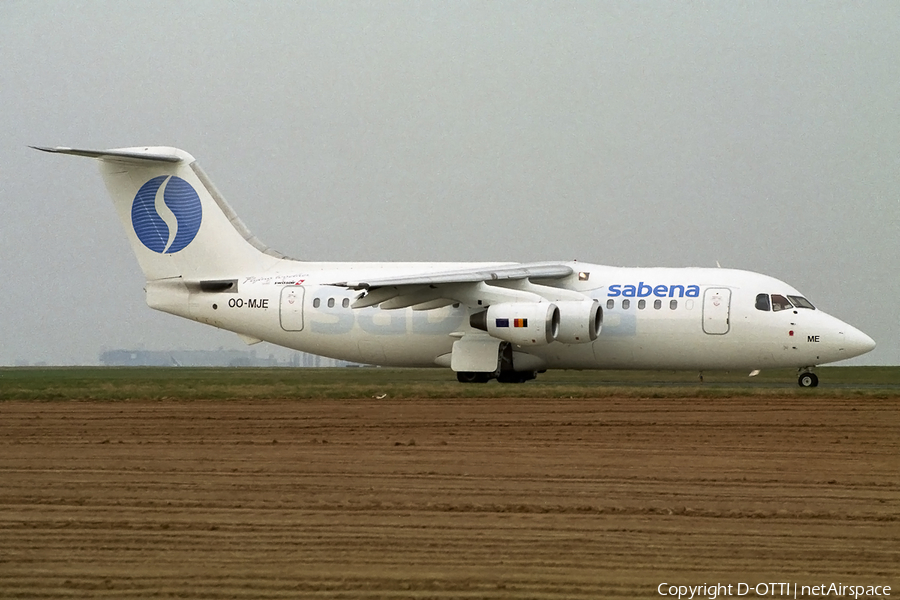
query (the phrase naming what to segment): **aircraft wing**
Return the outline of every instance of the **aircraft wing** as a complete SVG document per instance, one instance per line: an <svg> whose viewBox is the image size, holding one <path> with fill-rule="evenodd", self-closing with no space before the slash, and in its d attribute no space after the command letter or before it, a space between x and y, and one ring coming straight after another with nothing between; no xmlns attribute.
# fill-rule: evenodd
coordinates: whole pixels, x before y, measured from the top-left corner
<svg viewBox="0 0 900 600"><path fill-rule="evenodd" d="M532 279L560 279L573 275L574 269L567 265L555 263L515 263L510 264L451 271L423 273L419 275L407 275L392 277L375 277L362 281L350 281L336 282L329 285L365 291L353 304L353 308L364 308L380 304L382 309L394 309L411 307L415 310L429 310L458 302L468 305L476 305L483 299L493 302L522 300L524 296L535 297L534 293L516 289L486 285L490 283L513 282Z"/></svg>
<svg viewBox="0 0 900 600"><path fill-rule="evenodd" d="M574 273L573 269L566 265L551 263L518 263L512 264L453 271L437 272L418 275L368 279L360 282L342 282L330 284L336 286L359 290L391 286L433 285L440 284L467 283L475 283L485 281L516 280L528 278L553 279L566 277Z"/></svg>

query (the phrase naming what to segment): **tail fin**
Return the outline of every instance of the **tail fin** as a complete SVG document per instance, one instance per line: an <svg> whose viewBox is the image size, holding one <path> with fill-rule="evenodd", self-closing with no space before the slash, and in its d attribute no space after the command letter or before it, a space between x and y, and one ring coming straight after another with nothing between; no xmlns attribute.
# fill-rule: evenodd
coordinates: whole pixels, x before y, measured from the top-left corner
<svg viewBox="0 0 900 600"><path fill-rule="evenodd" d="M199 167L191 155L181 150L167 147L128 148L98 151L67 148L50 148L34 147L39 150L98 159L102 175L138 261L148 281L177 277L193 280L205 280L230 277L237 273L263 271L285 257L261 244L246 228Z"/></svg>

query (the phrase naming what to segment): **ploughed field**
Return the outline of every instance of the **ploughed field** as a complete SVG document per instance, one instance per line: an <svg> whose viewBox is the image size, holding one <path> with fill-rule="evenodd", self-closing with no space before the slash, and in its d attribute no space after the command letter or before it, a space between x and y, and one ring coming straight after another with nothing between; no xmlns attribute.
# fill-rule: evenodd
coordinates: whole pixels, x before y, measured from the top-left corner
<svg viewBox="0 0 900 600"><path fill-rule="evenodd" d="M657 586L771 582L834 583L900 586L900 394L888 387L871 392L826 386L811 391L768 385L746 388L642 385L631 381L589 386L581 375L560 375L560 382L536 386L428 386L413 372L347 375L376 380L337 397L277 398L246 382L232 395L185 389L186 401L175 394L181 372L164 370L163 398L141 390L141 377L158 378L161 371L66 376L49 370L32 385L22 371L5 370L0 378L7 399L0 403L0 598L549 598L658 597ZM192 381L219 381L232 376L207 371ZM342 378L344 369L297 376ZM493 397L452 397L443 390L454 390ZM77 401L57 393L68 385ZM54 402L28 395L37 388Z"/></svg>

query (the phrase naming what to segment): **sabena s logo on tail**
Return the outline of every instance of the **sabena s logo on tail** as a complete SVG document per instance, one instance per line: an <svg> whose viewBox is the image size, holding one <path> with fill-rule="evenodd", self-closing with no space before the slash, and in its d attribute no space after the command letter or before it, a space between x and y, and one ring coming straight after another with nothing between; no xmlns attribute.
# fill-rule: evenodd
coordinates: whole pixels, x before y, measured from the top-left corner
<svg viewBox="0 0 900 600"><path fill-rule="evenodd" d="M194 188L182 178L170 175L165 175L151 178L138 191L134 199L131 214L134 231L140 240L148 249L161 254L172 254L184 249L195 237L199 230L202 218L202 210L200 198Z"/></svg>

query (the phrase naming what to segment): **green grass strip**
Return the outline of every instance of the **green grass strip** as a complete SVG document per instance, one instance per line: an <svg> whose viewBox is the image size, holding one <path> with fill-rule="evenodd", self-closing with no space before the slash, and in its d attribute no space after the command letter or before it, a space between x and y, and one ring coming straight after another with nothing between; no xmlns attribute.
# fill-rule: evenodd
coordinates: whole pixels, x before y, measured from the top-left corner
<svg viewBox="0 0 900 600"><path fill-rule="evenodd" d="M85 368L0 368L0 400L55 401L86 400L116 401L139 400L246 400L336 398L376 398L385 394L392 398L502 398L693 397L774 397L812 395L829 398L842 397L891 398L900 396L900 367L829 367L816 369L821 382L819 388L803 389L797 387L795 370L772 370L750 379L746 373L706 372L702 384L696 372L650 371L553 371L539 375L538 379L524 384L458 384L452 371L441 369L339 368L323 369L295 368L266 368L89 367Z"/></svg>

